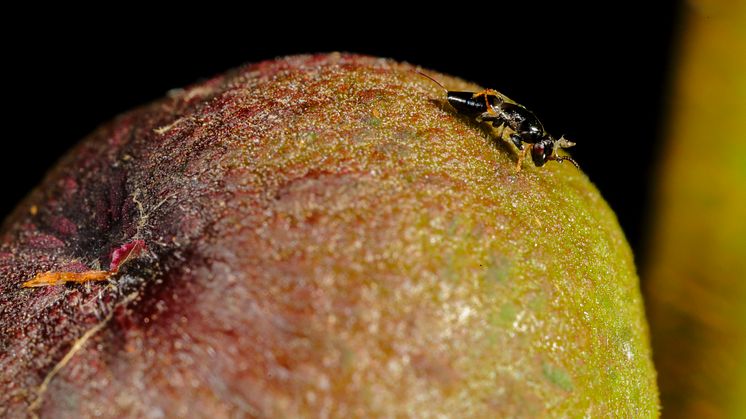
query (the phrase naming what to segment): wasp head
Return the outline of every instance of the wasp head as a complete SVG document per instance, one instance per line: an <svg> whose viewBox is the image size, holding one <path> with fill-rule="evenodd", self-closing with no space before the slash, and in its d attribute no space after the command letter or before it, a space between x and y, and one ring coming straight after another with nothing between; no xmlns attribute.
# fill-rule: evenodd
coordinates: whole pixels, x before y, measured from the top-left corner
<svg viewBox="0 0 746 419"><path fill-rule="evenodd" d="M557 149L562 148L568 148L573 146L576 144L568 140L563 136L558 139L554 139L551 135L545 134L541 140L533 144L531 151L532 159L537 167L543 166L547 161L552 160L560 162L567 160L575 166L579 168L578 164L571 157L561 156L557 156Z"/></svg>

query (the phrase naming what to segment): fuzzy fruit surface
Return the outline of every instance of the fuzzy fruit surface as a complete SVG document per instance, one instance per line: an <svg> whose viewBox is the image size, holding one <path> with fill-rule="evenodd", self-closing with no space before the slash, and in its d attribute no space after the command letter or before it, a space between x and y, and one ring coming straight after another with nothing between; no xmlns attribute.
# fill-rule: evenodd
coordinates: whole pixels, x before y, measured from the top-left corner
<svg viewBox="0 0 746 419"><path fill-rule="evenodd" d="M494 140L490 129L459 116L444 103L442 91L404 64L371 57L332 54L290 57L242 67L202 83L170 92L166 98L118 117L73 148L3 224L0 251L0 415L143 417L190 415L203 417L394 416L401 415L467 417L549 416L642 417L658 415L658 399L641 298L631 253L614 215L585 175L567 163L514 171L515 150ZM124 266L107 282L28 288L19 286L40 271L84 271L109 266L114 249L140 239L147 250ZM437 75L450 89L478 89L458 79Z"/></svg>

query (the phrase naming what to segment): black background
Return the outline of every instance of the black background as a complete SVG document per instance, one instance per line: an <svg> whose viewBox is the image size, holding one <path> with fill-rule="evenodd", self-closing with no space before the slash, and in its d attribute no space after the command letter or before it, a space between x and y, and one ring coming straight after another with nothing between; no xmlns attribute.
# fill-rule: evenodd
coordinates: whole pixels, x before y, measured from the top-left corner
<svg viewBox="0 0 746 419"><path fill-rule="evenodd" d="M223 9L186 15L160 14L156 17L147 10L131 10L125 18L118 12L107 12L95 17L75 20L45 9L45 16L19 17L18 28L5 29L5 140L0 175L5 180L0 215L6 215L68 148L105 121L119 113L162 96L167 90L197 81L238 65L290 54L332 51L346 51L394 58L458 76L497 89L533 110L552 134L564 134L577 142L573 155L616 212L638 258L644 252L646 221L655 165L662 151L661 138L681 10L677 0L656 1L629 1L615 5L604 1L595 6L555 6L550 10L541 4L501 2L455 4L403 13L402 5L385 7L378 3L354 3L360 10L326 10L324 19L318 13L290 13L291 5L279 5L287 10L239 11Z"/></svg>

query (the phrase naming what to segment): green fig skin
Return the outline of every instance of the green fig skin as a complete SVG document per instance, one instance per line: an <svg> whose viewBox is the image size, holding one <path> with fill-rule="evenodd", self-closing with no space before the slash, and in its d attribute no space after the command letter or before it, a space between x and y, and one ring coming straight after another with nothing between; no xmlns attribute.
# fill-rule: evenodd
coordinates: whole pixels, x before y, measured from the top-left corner
<svg viewBox="0 0 746 419"><path fill-rule="evenodd" d="M249 65L194 86L170 92L167 98L124 115L98 130L70 152L4 224L0 249L1 413L7 415L142 417L189 415L219 417L656 417L658 397L641 295L630 249L612 211L586 176L570 164L549 163L539 169L526 162L521 172L515 170L516 152L490 128L458 115L444 101L444 92L405 64L365 56L329 54L290 57ZM122 267L112 281L26 289L19 286L43 270L89 270L108 265L112 250L139 239L148 250ZM458 79L430 73L451 89L479 89Z"/></svg>

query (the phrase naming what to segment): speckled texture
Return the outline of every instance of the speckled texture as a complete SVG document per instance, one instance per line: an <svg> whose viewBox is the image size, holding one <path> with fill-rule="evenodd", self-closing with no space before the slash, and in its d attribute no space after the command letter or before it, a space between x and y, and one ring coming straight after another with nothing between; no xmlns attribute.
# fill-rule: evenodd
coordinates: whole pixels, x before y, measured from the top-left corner
<svg viewBox="0 0 746 419"><path fill-rule="evenodd" d="M655 218L649 268L647 272L655 360L660 372L660 383L664 417L676 418L746 418L746 185L746 53L746 2L722 0L697 0L687 10L680 57L675 67L678 73L662 176L658 193L658 210Z"/></svg>
<svg viewBox="0 0 746 419"><path fill-rule="evenodd" d="M5 223L0 251L0 384L0 413L18 415L29 409L45 415L152 417L181 415L283 417L414 417L657 416L658 400L641 298L630 250L612 212L584 174L567 163L514 171L515 152L492 138L489 129L453 114L434 84L411 72L411 66L374 58L333 54L292 57L250 65L186 89L172 91L166 99L119 117L76 147ZM112 250L133 239L143 240L149 251L125 265L111 283L21 289L19 285L41 270L107 267ZM450 77L435 75L451 88L477 88Z"/></svg>

